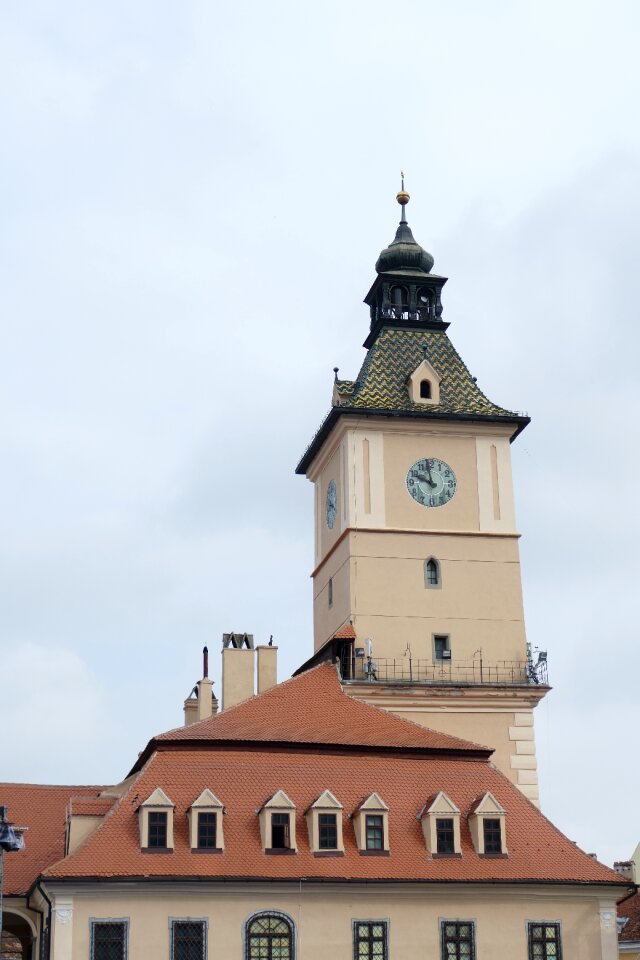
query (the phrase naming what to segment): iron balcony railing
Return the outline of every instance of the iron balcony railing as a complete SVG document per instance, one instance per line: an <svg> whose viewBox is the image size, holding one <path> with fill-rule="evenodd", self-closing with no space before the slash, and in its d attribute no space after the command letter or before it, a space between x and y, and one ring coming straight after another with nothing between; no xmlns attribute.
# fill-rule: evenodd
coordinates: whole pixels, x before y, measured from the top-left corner
<svg viewBox="0 0 640 960"><path fill-rule="evenodd" d="M427 305L421 305L416 307L410 308L408 304L390 304L379 308L378 312L378 316L383 319L408 320L426 322L432 319L430 307Z"/></svg>
<svg viewBox="0 0 640 960"><path fill-rule="evenodd" d="M380 682L417 683L440 685L513 685L548 684L546 655L539 656L537 661L488 661L477 657L469 661L414 659L410 657L387 659L356 657L350 662L342 661L341 670L343 679L359 681Z"/></svg>

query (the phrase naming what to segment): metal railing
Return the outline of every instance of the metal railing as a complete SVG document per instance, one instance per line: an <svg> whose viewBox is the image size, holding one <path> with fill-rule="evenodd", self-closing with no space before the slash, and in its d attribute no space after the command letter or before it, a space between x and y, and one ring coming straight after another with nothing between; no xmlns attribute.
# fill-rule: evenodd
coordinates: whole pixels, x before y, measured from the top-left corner
<svg viewBox="0 0 640 960"><path fill-rule="evenodd" d="M383 319L409 320L426 322L432 319L430 307L427 305L422 305L410 308L408 304L389 304L378 309L378 316Z"/></svg>
<svg viewBox="0 0 640 960"><path fill-rule="evenodd" d="M538 659L537 664L530 661L488 661L478 657L468 661L415 659L408 657L389 659L357 657L349 665L341 664L343 679L359 681L380 682L419 683L433 685L513 685L548 684L546 657Z"/></svg>

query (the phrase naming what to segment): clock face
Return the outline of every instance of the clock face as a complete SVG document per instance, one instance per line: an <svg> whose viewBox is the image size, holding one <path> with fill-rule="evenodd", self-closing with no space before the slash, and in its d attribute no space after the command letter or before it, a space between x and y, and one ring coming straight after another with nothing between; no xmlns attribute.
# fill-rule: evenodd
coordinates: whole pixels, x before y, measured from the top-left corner
<svg viewBox="0 0 640 960"><path fill-rule="evenodd" d="M440 459L428 458L417 461L409 468L406 479L407 489L414 500L425 507L439 507L448 503L453 497L456 491L457 483L455 473L449 465Z"/></svg>
<svg viewBox="0 0 640 960"><path fill-rule="evenodd" d="M337 492L335 480L331 480L328 485L326 499L326 522L329 529L333 529L336 517L337 509Z"/></svg>

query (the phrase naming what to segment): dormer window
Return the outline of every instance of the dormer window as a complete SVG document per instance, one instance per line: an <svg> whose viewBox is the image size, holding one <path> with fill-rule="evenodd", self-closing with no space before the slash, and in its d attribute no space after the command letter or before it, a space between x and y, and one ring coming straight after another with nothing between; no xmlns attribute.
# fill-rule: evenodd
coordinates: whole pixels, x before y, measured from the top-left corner
<svg viewBox="0 0 640 960"><path fill-rule="evenodd" d="M353 816L354 827L357 847L361 853L376 854L383 854L389 852L389 837L388 808L384 802L377 793L372 793L364 801Z"/></svg>
<svg viewBox="0 0 640 960"><path fill-rule="evenodd" d="M193 803L188 812L190 845L192 851L201 852L221 852L224 848L223 823L224 808L220 800L207 787Z"/></svg>
<svg viewBox="0 0 640 960"><path fill-rule="evenodd" d="M502 853L502 842L500 818L491 818L485 817L483 820L484 850L485 854L498 854Z"/></svg>
<svg viewBox="0 0 640 960"><path fill-rule="evenodd" d="M365 814L365 838L367 850L384 850L384 824L383 815L379 814Z"/></svg>
<svg viewBox="0 0 640 960"><path fill-rule="evenodd" d="M290 814L286 813L271 813L271 849L290 849L291 845L290 840Z"/></svg>
<svg viewBox="0 0 640 960"><path fill-rule="evenodd" d="M469 817L469 826L475 850L481 856L503 856L507 855L506 834L506 812L491 793L487 791L472 808Z"/></svg>
<svg viewBox="0 0 640 960"><path fill-rule="evenodd" d="M409 398L413 403L425 405L440 404L440 377L434 366L425 358L409 376L407 382Z"/></svg>
<svg viewBox="0 0 640 960"><path fill-rule="evenodd" d="M316 854L340 854L344 852L342 824L343 807L329 790L325 790L305 813L309 836L309 843L311 851Z"/></svg>
<svg viewBox="0 0 640 960"><path fill-rule="evenodd" d="M168 817L167 812L161 811L150 811L148 815L148 848L167 848L167 839Z"/></svg>
<svg viewBox="0 0 640 960"><path fill-rule="evenodd" d="M138 811L141 849L146 850L163 851L172 852L174 843L173 834L173 819L174 805L161 788L157 788L140 806Z"/></svg>
<svg viewBox="0 0 640 960"><path fill-rule="evenodd" d="M268 853L296 852L296 824L295 819L296 807L283 791L279 790L259 811L261 838L264 851Z"/></svg>
<svg viewBox="0 0 640 960"><path fill-rule="evenodd" d="M422 826L427 848L432 855L443 856L460 856L461 852L460 829L460 810L444 792L440 791L432 800L427 802L419 815L422 822Z"/></svg>

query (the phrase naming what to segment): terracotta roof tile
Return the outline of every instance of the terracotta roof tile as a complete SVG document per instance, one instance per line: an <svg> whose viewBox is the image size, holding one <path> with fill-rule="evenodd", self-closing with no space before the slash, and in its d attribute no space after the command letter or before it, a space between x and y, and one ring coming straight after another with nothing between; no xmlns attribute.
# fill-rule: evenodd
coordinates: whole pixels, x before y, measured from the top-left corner
<svg viewBox="0 0 640 960"><path fill-rule="evenodd" d="M481 752L488 756L492 751L488 748L442 733L428 729L356 700L343 692L335 665L324 663L232 708L197 723L177 728L157 736L152 743L188 741L316 744L396 749L405 748L415 750Z"/></svg>
<svg viewBox="0 0 640 960"><path fill-rule="evenodd" d="M294 879L306 877L370 880L591 882L626 886L619 876L587 855L566 838L502 775L488 761L408 755L335 754L328 751L241 750L228 748L217 750L163 750L156 753L110 815L81 848L46 872L49 877L169 877ZM426 849L418 815L427 798L443 788L462 813L462 858L431 858ZM316 857L311 853L303 813L326 788L344 805L343 819L345 855L337 858ZM262 852L257 810L281 788L296 805L298 854L287 857L273 857ZM193 855L189 849L187 810L206 786L214 792L225 806L225 852L216 856ZM489 790L506 810L507 858L479 858L473 848L466 815L477 797ZM169 854L140 852L137 802L157 787L164 789L175 804L174 821L175 850ZM353 827L348 816L372 790L378 793L389 808L390 854L384 857L360 856L355 844Z"/></svg>
<svg viewBox="0 0 640 960"><path fill-rule="evenodd" d="M118 798L114 796L98 797L90 797L74 795L69 799L69 812L74 816L104 816L113 806L116 802Z"/></svg>
<svg viewBox="0 0 640 960"><path fill-rule="evenodd" d="M350 624L345 624L336 631L333 635L333 639L356 639L356 633L354 627Z"/></svg>
<svg viewBox="0 0 640 960"><path fill-rule="evenodd" d="M622 930L619 939L623 942L640 942L640 894L638 891L634 896L628 899L618 907L618 917L628 919Z"/></svg>
<svg viewBox="0 0 640 960"><path fill-rule="evenodd" d="M0 799L6 804L8 818L18 826L25 826L29 828L25 835L25 848L21 851L5 855L4 863L4 895L16 895L26 893L34 881L46 867L60 859L64 853L66 809L71 796L82 797L96 797L103 788L98 786L68 786L0 783Z"/></svg>

